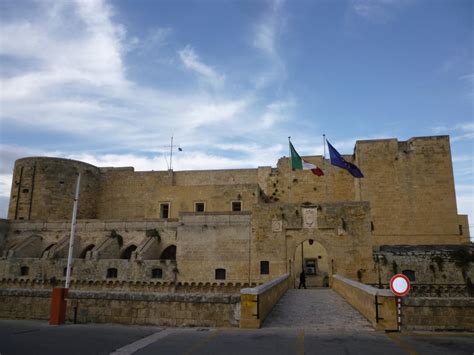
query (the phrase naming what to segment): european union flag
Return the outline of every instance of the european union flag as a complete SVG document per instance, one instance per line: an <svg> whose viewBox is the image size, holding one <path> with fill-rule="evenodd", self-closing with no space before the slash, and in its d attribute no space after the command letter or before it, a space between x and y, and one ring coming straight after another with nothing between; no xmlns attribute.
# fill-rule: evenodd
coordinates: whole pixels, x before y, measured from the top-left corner
<svg viewBox="0 0 474 355"><path fill-rule="evenodd" d="M349 162L346 161L329 142L328 140L327 142L328 146L330 155L331 164L337 166L346 170L353 176L357 178L362 178L364 177L362 173L359 168L355 165Z"/></svg>

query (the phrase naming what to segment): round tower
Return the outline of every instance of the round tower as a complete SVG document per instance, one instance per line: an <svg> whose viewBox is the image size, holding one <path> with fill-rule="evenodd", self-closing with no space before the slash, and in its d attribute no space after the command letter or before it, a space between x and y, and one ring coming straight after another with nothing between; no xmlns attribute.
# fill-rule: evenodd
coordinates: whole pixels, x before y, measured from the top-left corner
<svg viewBox="0 0 474 355"><path fill-rule="evenodd" d="M97 212L97 196L99 192L100 176L99 168L83 162L67 159L43 157L30 157L17 160L14 167L11 195L8 213L8 219L17 220L66 220L71 219L77 174L81 172L81 181L78 214L77 219L95 219Z"/></svg>

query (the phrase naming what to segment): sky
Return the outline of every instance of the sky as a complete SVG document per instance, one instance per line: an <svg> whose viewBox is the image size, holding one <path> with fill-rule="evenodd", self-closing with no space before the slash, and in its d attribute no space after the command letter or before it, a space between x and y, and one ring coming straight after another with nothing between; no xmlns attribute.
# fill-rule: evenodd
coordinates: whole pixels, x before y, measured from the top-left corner
<svg viewBox="0 0 474 355"><path fill-rule="evenodd" d="M459 214L469 214L471 227L474 221L474 2L467 0L335 0L253 1L199 0L0 0L0 218L6 218L14 161L20 157L46 155L80 160L99 166L134 166L136 170L164 170L168 168L170 136L184 150L173 155L173 170L241 168L275 165L279 158L288 154L288 135L301 156L323 154L322 133L343 154L351 154L357 139L397 138L403 141L415 136L450 135Z"/></svg>

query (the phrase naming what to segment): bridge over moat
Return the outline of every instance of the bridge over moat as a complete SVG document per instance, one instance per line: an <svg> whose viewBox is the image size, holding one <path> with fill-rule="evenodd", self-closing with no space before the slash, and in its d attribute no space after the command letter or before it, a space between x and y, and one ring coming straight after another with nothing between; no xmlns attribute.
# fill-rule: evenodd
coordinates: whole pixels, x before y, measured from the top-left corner
<svg viewBox="0 0 474 355"><path fill-rule="evenodd" d="M281 298L275 306L263 324L263 328L294 328L303 329L339 331L372 331L374 330L370 323L356 310L349 304L344 299L331 289L325 288L315 288L313 289L289 289Z"/></svg>

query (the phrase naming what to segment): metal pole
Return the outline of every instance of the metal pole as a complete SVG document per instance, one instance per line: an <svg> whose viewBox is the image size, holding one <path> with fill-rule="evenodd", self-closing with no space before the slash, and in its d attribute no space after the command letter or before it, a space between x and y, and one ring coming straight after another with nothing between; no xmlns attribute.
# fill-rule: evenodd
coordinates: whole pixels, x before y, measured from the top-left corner
<svg viewBox="0 0 474 355"><path fill-rule="evenodd" d="M68 289L70 284L71 272L73 253L74 242L76 222L78 202L79 198L80 184L81 175L79 172L78 174L74 202L72 219L71 226L71 231L69 244L69 248L67 266L65 288Z"/></svg>
<svg viewBox="0 0 474 355"><path fill-rule="evenodd" d="M172 170L172 162L173 146L173 135L171 138L170 153L170 170Z"/></svg>
<svg viewBox="0 0 474 355"><path fill-rule="evenodd" d="M288 193L288 203L291 203L291 199L292 183L291 176L292 178L292 157L290 143L291 145L291 136L288 136L289 146L289 172L288 177L289 175Z"/></svg>
<svg viewBox="0 0 474 355"><path fill-rule="evenodd" d="M323 149L324 153L323 160L323 166L325 178L324 176L325 185L326 201L327 202L329 202L328 195L328 188L327 183L328 175L328 171L326 168L326 137L324 133L323 136Z"/></svg>
<svg viewBox="0 0 474 355"><path fill-rule="evenodd" d="M398 332L401 332L401 297L397 297L397 328Z"/></svg>

